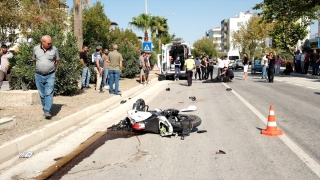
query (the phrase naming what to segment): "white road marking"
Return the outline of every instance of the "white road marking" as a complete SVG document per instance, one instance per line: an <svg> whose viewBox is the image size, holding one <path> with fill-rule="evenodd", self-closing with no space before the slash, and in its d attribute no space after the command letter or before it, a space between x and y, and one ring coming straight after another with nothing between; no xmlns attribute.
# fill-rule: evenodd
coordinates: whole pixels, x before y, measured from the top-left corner
<svg viewBox="0 0 320 180"><path fill-rule="evenodd" d="M294 85L299 86L304 86L299 84L294 84Z"/></svg>
<svg viewBox="0 0 320 180"><path fill-rule="evenodd" d="M307 88L312 89L317 89L312 87L307 87Z"/></svg>
<svg viewBox="0 0 320 180"><path fill-rule="evenodd" d="M306 153L296 144L288 137L284 134L280 136L278 136L278 137L302 160L320 179L320 165ZM248 102L237 93L233 90L231 92L243 102L252 112L256 114L263 123L267 125L267 117L266 117L263 115L255 108ZM227 84L223 83L227 88L230 88Z"/></svg>
<svg viewBox="0 0 320 180"><path fill-rule="evenodd" d="M279 81L282 82L284 80L279 80L275 79L275 81Z"/></svg>

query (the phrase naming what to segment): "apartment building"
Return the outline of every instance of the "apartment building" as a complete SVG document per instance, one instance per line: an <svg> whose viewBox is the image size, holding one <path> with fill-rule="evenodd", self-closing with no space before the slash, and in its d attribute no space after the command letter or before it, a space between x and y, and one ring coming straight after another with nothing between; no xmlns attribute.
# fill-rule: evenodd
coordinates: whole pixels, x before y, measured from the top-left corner
<svg viewBox="0 0 320 180"><path fill-rule="evenodd" d="M241 49L238 47L233 48L232 41L233 41L232 34L240 28L241 24L245 23L246 22L251 18L253 14L248 11L244 13L242 12L240 12L240 14L228 19L225 19L221 21L221 51L227 52L228 50L231 51L235 51Z"/></svg>
<svg viewBox="0 0 320 180"><path fill-rule="evenodd" d="M220 51L221 49L221 27L216 27L211 29L210 28L207 32L206 30L206 34L205 36L209 38L212 38L214 43L216 43L218 45L218 49L216 49Z"/></svg>

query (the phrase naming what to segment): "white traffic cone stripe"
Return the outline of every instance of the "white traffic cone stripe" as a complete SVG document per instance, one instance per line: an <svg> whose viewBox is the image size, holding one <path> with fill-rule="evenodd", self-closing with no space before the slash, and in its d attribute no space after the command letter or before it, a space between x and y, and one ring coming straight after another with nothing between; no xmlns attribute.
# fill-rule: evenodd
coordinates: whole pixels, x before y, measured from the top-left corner
<svg viewBox="0 0 320 180"><path fill-rule="evenodd" d="M269 122L268 121L267 126L273 127L277 126L276 122Z"/></svg>
<svg viewBox="0 0 320 180"><path fill-rule="evenodd" d="M269 115L275 115L274 111L272 110L270 110Z"/></svg>

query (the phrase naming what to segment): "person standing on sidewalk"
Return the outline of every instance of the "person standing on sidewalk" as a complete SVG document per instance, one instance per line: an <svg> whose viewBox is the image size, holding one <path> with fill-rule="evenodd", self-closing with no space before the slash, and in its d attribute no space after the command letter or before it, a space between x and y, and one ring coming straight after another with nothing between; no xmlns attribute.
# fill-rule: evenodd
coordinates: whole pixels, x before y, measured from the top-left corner
<svg viewBox="0 0 320 180"><path fill-rule="evenodd" d="M278 55L275 62L275 75L279 75L281 64L282 60Z"/></svg>
<svg viewBox="0 0 320 180"><path fill-rule="evenodd" d="M178 81L179 79L180 73L181 63L179 55L176 60L174 62L175 70L175 74L174 78L175 80L173 81Z"/></svg>
<svg viewBox="0 0 320 180"><path fill-rule="evenodd" d="M200 61L199 56L197 56L195 60L196 69L195 76L195 81L197 78L197 73L198 75L198 80L202 80L201 76L200 78L201 74L201 68L200 70L201 59Z"/></svg>
<svg viewBox="0 0 320 180"><path fill-rule="evenodd" d="M184 68L186 69L187 78L188 86L192 86L192 84L193 70L194 72L196 68L194 58L193 60L191 55L188 55L188 59L186 60L184 64Z"/></svg>
<svg viewBox="0 0 320 180"><path fill-rule="evenodd" d="M316 49L314 49L312 55L311 55L312 71L312 75L316 75L318 74L319 66L320 57L319 54Z"/></svg>
<svg viewBox="0 0 320 180"><path fill-rule="evenodd" d="M223 61L224 57L220 57L219 59L218 57L218 69L217 76L218 78L221 74L224 68L224 62Z"/></svg>
<svg viewBox="0 0 320 180"><path fill-rule="evenodd" d="M0 90L3 83L3 82L5 76L9 84L9 89L12 90L13 90L12 82L11 81L11 77L10 68L9 59L13 57L13 55L9 50L8 52L8 47L6 45L2 45L1 47L0 56Z"/></svg>
<svg viewBox="0 0 320 180"><path fill-rule="evenodd" d="M89 88L90 75L89 64L90 64L88 58L88 47L85 45L83 45L82 50L82 52L80 52L80 59L81 63L83 66L81 81L81 89Z"/></svg>
<svg viewBox="0 0 320 180"><path fill-rule="evenodd" d="M113 46L113 51L109 53L110 66L109 71L109 92L110 94L121 95L119 92L119 85L120 75L122 71L122 63L123 59L122 55L118 52L118 47L115 43ZM115 89L113 89L113 85L115 82Z"/></svg>
<svg viewBox="0 0 320 180"><path fill-rule="evenodd" d="M139 62L140 76L140 84L143 84L144 85L146 81L145 74L145 68L146 68L144 59L146 54L144 53L146 52L141 52L141 54L139 58Z"/></svg>
<svg viewBox="0 0 320 180"><path fill-rule="evenodd" d="M151 69L150 61L151 55L151 53L146 53L145 60L144 58L145 62L145 67L146 65L145 71L145 75L146 83L148 86L149 81L150 82L149 78L149 74Z"/></svg>
<svg viewBox="0 0 320 180"><path fill-rule="evenodd" d="M275 58L272 52L270 52L269 55L268 60L269 58L269 64L268 73L268 77L269 83L273 83L274 77L275 60Z"/></svg>
<svg viewBox="0 0 320 180"><path fill-rule="evenodd" d="M263 57L261 62L262 70L262 78L260 79L267 79L267 74L268 60L266 56L266 54L264 51L262 55Z"/></svg>
<svg viewBox="0 0 320 180"><path fill-rule="evenodd" d="M300 67L301 67L300 72L301 74L305 74L305 67L304 69L305 62L304 64L305 56L305 50L302 50L301 56Z"/></svg>
<svg viewBox="0 0 320 180"><path fill-rule="evenodd" d="M36 70L35 76L36 86L38 90L40 97L44 113L45 119L51 119L52 115L51 114L51 109L53 102L54 89L55 81L55 72L60 61L58 49L54 46L52 46L52 38L48 35L44 35L41 39L41 44L34 47L33 52L33 59L36 66Z"/></svg>
<svg viewBox="0 0 320 180"><path fill-rule="evenodd" d="M94 69L96 74L96 90L98 93L102 93L104 92L101 87L103 72L103 67L102 52L102 48L101 46L97 46L96 48L96 52L94 54L94 59L95 65Z"/></svg>
<svg viewBox="0 0 320 180"><path fill-rule="evenodd" d="M110 65L109 56L108 58L109 51L108 49L104 49L102 56L103 64L103 81L102 79L104 87L104 88L108 90L109 88L109 81L108 72Z"/></svg>
<svg viewBox="0 0 320 180"><path fill-rule="evenodd" d="M300 50L298 50L295 55L295 69L296 73L300 73L301 71L301 55Z"/></svg>

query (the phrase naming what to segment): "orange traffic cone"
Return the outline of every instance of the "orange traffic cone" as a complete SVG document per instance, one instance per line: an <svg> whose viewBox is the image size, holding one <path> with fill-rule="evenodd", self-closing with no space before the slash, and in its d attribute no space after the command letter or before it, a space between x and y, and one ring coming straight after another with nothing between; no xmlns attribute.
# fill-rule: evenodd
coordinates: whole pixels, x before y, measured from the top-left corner
<svg viewBox="0 0 320 180"><path fill-rule="evenodd" d="M271 104L270 106L270 110L269 111L267 127L266 129L261 131L262 134L272 136L282 135L283 134L282 130L278 130L277 126L276 121L274 110L274 108Z"/></svg>

